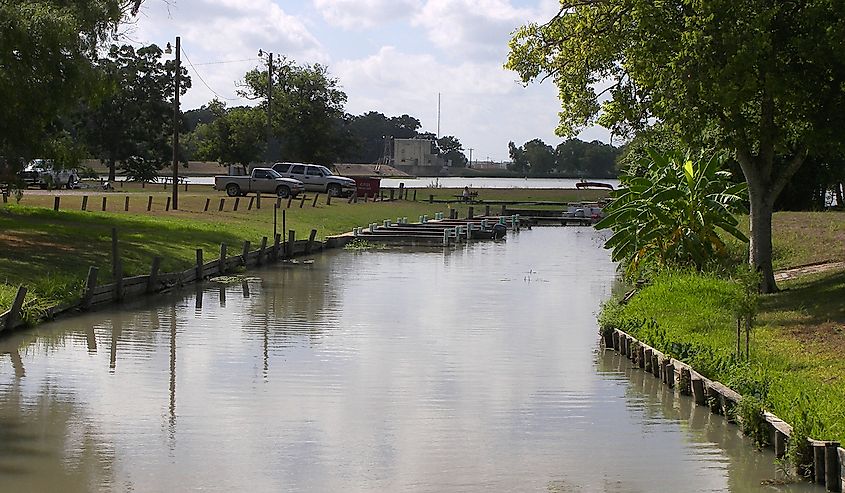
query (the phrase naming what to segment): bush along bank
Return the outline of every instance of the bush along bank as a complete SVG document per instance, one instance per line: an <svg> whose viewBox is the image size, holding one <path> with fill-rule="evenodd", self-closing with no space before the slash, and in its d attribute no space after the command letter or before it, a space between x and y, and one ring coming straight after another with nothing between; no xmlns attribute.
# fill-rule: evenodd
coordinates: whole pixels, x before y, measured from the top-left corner
<svg viewBox="0 0 845 493"><path fill-rule="evenodd" d="M747 283L700 273L675 271L656 275L651 282L625 303L615 300L607 302L598 318L605 343L633 357L641 368L654 371L673 363L670 384L675 381L674 370L678 371L678 386L682 389L705 383L704 396L699 402L728 415L760 446L771 444L788 465L784 470L804 475L824 484L832 491L842 491L840 456L845 457L845 451L835 443L808 439L842 440L845 436L845 383L829 374L829 361L803 351L800 344L769 326L752 327L751 321ZM652 349L647 357L645 348Z"/></svg>

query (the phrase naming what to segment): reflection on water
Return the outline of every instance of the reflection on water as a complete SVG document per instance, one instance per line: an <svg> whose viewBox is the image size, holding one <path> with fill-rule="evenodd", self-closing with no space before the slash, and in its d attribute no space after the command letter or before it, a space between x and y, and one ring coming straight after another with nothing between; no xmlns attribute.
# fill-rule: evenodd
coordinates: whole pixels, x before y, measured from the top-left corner
<svg viewBox="0 0 845 493"><path fill-rule="evenodd" d="M516 491L590 492L689 491L760 491L760 480L775 476L771 454L755 452L734 426L672 393L616 355L598 351L594 314L611 289L615 271L594 230L577 228L527 230L501 243L479 243L448 250L338 252L318 257L313 265L278 266L255 274L239 284L198 286L185 292L51 324L0 341L0 491L176 491L196 489L215 491Z"/></svg>

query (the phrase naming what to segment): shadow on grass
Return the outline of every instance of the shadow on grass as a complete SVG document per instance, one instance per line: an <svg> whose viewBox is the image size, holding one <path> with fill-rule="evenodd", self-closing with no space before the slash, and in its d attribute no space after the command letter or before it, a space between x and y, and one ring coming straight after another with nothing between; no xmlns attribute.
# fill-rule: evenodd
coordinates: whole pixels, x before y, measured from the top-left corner
<svg viewBox="0 0 845 493"><path fill-rule="evenodd" d="M771 296L763 297L762 311L773 317L772 324L782 326L788 326L795 322L792 316L773 316L779 312L796 312L802 314L800 323L816 325L831 321L845 324L845 306L842 301L845 290L845 271L812 275L785 284L786 289Z"/></svg>

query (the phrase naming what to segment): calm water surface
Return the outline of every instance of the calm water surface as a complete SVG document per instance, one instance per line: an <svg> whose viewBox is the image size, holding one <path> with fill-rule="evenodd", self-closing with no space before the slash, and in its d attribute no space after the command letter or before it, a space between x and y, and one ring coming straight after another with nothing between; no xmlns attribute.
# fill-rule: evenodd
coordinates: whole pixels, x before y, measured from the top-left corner
<svg viewBox="0 0 845 493"><path fill-rule="evenodd" d="M759 481L776 476L771 454L755 452L734 426L673 394L624 359L598 350L594 313L610 293L615 273L597 233L588 228L526 230L501 243L477 243L450 250L336 252L318 257L313 265L279 266L256 273L243 283L221 286L211 283L166 297L53 323L0 340L0 491L376 491L540 491L563 492L774 491ZM777 491L818 491L803 485Z"/></svg>

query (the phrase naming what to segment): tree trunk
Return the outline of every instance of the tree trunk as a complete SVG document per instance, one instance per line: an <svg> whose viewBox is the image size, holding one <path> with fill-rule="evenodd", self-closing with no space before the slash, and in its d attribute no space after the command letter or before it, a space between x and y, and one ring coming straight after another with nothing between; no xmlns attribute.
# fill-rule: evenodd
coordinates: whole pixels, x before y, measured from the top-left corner
<svg viewBox="0 0 845 493"><path fill-rule="evenodd" d="M841 183L836 183L834 189L835 187L835 193L837 202L837 206L841 207L845 204L843 201L843 184Z"/></svg>
<svg viewBox="0 0 845 493"><path fill-rule="evenodd" d="M774 278L772 259L772 229L773 197L763 191L769 187L754 186L748 178L750 207L750 229L749 262L761 275L760 291L764 293L776 292L777 288Z"/></svg>
<svg viewBox="0 0 845 493"><path fill-rule="evenodd" d="M110 158L108 161L108 166L109 172L108 181L113 182L115 181L115 160Z"/></svg>

